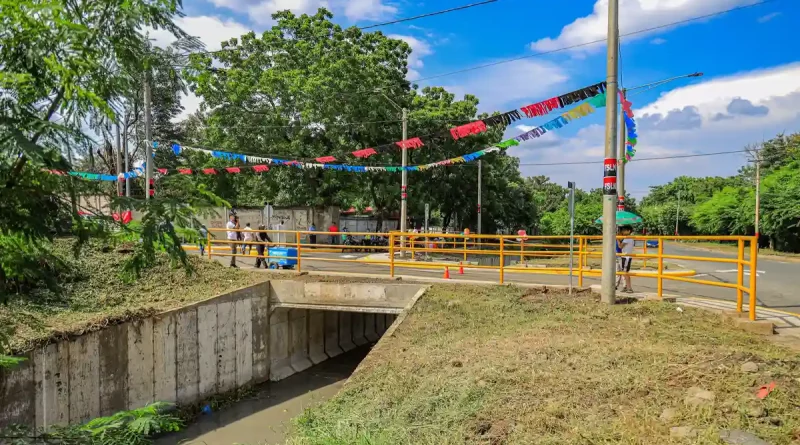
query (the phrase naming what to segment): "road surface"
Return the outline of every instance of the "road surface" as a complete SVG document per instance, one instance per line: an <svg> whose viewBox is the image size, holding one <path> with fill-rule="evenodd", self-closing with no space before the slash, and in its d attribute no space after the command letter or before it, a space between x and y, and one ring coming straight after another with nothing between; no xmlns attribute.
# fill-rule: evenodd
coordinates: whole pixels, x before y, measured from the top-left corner
<svg viewBox="0 0 800 445"><path fill-rule="evenodd" d="M757 305L800 314L800 292L794 291L800 286L800 265L761 256L757 268L758 279ZM369 254L352 252L336 253L311 251L303 253L302 271L379 274L389 276L389 265L373 264L362 262L334 262L329 260L356 260ZM735 284L737 279L737 268L735 264L688 260L666 260L697 272L697 279ZM732 301L736 300L736 290L692 283L664 280L663 284L665 293L681 296L694 296ZM511 272L505 271L505 282L513 282L557 285L568 285L569 276ZM668 243L665 247L665 254L711 258L736 258L736 253L702 251L686 247L678 243ZM450 269L451 280L498 281L498 270L465 269L465 275L459 275L456 267ZM443 269L414 268L395 266L395 275L442 278ZM636 291L657 292L657 280L649 278L635 277L632 285ZM243 268L253 267L255 259L238 257L236 262ZM584 286L601 283L599 277L584 277ZM749 267L745 266L744 285L749 286L750 272ZM213 257L225 265L230 261L228 257ZM745 293L745 309L749 298ZM577 275L572 282L577 286Z"/></svg>

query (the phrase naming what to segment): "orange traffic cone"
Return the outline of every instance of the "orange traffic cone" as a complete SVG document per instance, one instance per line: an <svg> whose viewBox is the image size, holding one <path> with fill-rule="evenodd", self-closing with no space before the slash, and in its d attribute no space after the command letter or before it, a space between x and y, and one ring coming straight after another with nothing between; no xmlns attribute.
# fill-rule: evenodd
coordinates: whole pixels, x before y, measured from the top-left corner
<svg viewBox="0 0 800 445"><path fill-rule="evenodd" d="M458 273L461 275L465 274L464 273L463 263L461 261L459 264L459 269Z"/></svg>
<svg viewBox="0 0 800 445"><path fill-rule="evenodd" d="M449 269L446 265L443 277L445 279L450 279Z"/></svg>

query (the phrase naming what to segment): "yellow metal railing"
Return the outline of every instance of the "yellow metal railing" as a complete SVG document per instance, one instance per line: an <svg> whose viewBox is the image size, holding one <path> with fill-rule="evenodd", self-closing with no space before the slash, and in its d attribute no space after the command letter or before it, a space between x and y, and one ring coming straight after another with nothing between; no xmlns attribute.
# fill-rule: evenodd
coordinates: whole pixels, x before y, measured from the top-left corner
<svg viewBox="0 0 800 445"><path fill-rule="evenodd" d="M295 269L302 272L303 264L312 261L320 263L356 263L388 267L389 276L394 277L398 267L417 269L445 268L465 265L469 269L497 271L499 284L504 283L508 272L531 274L570 275L570 266L540 267L540 263L549 259L569 257L570 249L568 236L539 236L414 233L391 232L387 233L355 232L252 230L253 235L263 232L272 238L270 242L235 240L228 240L228 233L247 232L247 229L209 229L206 244L208 259L213 256L232 257L254 257L240 252L240 246L264 247L264 255L256 255L268 264L281 259L296 261ZM736 289L736 310L742 312L744 305L744 294L748 295L749 319L756 320L757 238L752 236L626 236L642 244L641 249L625 256L642 260L645 268L648 260L657 264L654 272L631 271L618 274L649 278L657 280L657 295L663 297L665 279L707 286ZM680 260L736 264L737 284L693 278L694 272L666 272L665 260ZM724 241L737 242L737 258L725 258L666 254L663 245L668 241ZM589 266L590 259L602 257L601 236L575 236L573 252L574 258L572 276L576 276L578 286L583 287L585 278L601 276L601 270ZM385 254L386 258L347 258L324 256L320 254L334 252L344 253L356 251L375 254ZM282 247L295 248L298 253L293 256L270 255L269 247ZM497 257L497 265L474 264L467 259L481 256ZM655 253L647 247L647 240L658 240L658 246ZM744 285L744 267L750 268L749 286ZM508 258L513 258L518 263L506 264ZM749 258L744 254L749 247ZM237 246L237 250L231 250L231 245ZM535 267L530 267L530 260Z"/></svg>

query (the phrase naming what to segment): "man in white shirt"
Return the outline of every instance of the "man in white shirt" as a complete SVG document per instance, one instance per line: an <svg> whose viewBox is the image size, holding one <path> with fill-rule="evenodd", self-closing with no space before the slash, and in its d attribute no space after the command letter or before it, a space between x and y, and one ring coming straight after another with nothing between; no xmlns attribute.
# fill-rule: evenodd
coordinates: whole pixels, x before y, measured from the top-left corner
<svg viewBox="0 0 800 445"><path fill-rule="evenodd" d="M247 244L254 240L254 232L251 227L250 223L246 223L246 227L244 228L243 237L244 244L242 244L242 254L246 254L245 253L246 248L248 256L252 251L253 244Z"/></svg>
<svg viewBox="0 0 800 445"><path fill-rule="evenodd" d="M231 267L237 268L236 259L235 255L238 253L237 244L235 241L237 241L237 232L233 229L236 229L236 217L233 213L229 216L229 220L226 225L227 231L227 241L234 241L230 243L232 257L231 255L230 266Z"/></svg>
<svg viewBox="0 0 800 445"><path fill-rule="evenodd" d="M632 234L632 226L623 226L620 230L621 234L626 237L621 242L621 251L622 255L621 264L621 270L625 282L625 286L622 292L632 293L630 270L632 262L632 257L628 255L633 254L635 241L631 238L627 238Z"/></svg>

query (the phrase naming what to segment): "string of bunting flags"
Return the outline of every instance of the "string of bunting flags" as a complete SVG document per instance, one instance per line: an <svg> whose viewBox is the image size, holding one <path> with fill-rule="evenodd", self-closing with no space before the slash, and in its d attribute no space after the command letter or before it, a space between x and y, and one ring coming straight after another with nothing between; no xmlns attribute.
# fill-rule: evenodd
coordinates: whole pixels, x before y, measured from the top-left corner
<svg viewBox="0 0 800 445"><path fill-rule="evenodd" d="M213 157L235 160L245 163L259 163L255 165L195 169L185 168L169 169L157 168L159 175L179 174L184 175L200 174L213 175L221 173L237 174L250 170L259 173L268 172L271 165L289 166L302 169L317 168L353 172L379 172L423 171L436 167L470 162L491 153L497 152L519 144L523 141L538 137L550 131L560 128L576 119L584 117L605 106L606 96L603 85L603 92L588 97L588 101L560 115L554 119L515 137L478 151L460 156L426 164L411 166L368 166L358 165L302 162L293 160L254 156L187 146L182 146L176 151L174 143L172 149L177 155L184 150L193 150L205 153ZM139 167L129 172L113 175L84 172L68 172L49 170L52 174L77 176L89 180L113 181L144 176L143 168ZM158 143L154 141L154 147L158 149ZM410 147L417 142L410 142ZM419 138L413 138L406 141L411 141Z"/></svg>
<svg viewBox="0 0 800 445"><path fill-rule="evenodd" d="M360 149L349 153L354 157L364 159L379 153L384 153L398 148L405 149L417 149L426 145L423 139L430 141L439 138L451 137L454 141L468 136L485 132L491 127L501 125L505 126L523 118L521 112L528 118L545 115L554 110L566 107L573 104L605 93L606 87L606 82L602 82L539 102L532 104L481 120L475 121L439 132L382 145ZM192 149L210 152L211 156L246 162L245 159L253 159L253 157L242 154L204 150L173 143L170 147L176 156L186 149ZM337 161L337 156L328 155L315 158L316 163L326 164ZM153 142L154 148L158 148L158 142Z"/></svg>
<svg viewBox="0 0 800 445"><path fill-rule="evenodd" d="M636 131L636 124L632 109L632 103L625 98L624 94L620 90L619 95L623 110L623 117L625 122L626 132L626 149L624 162L628 162L635 156L636 152L635 147L638 141L638 135Z"/></svg>

